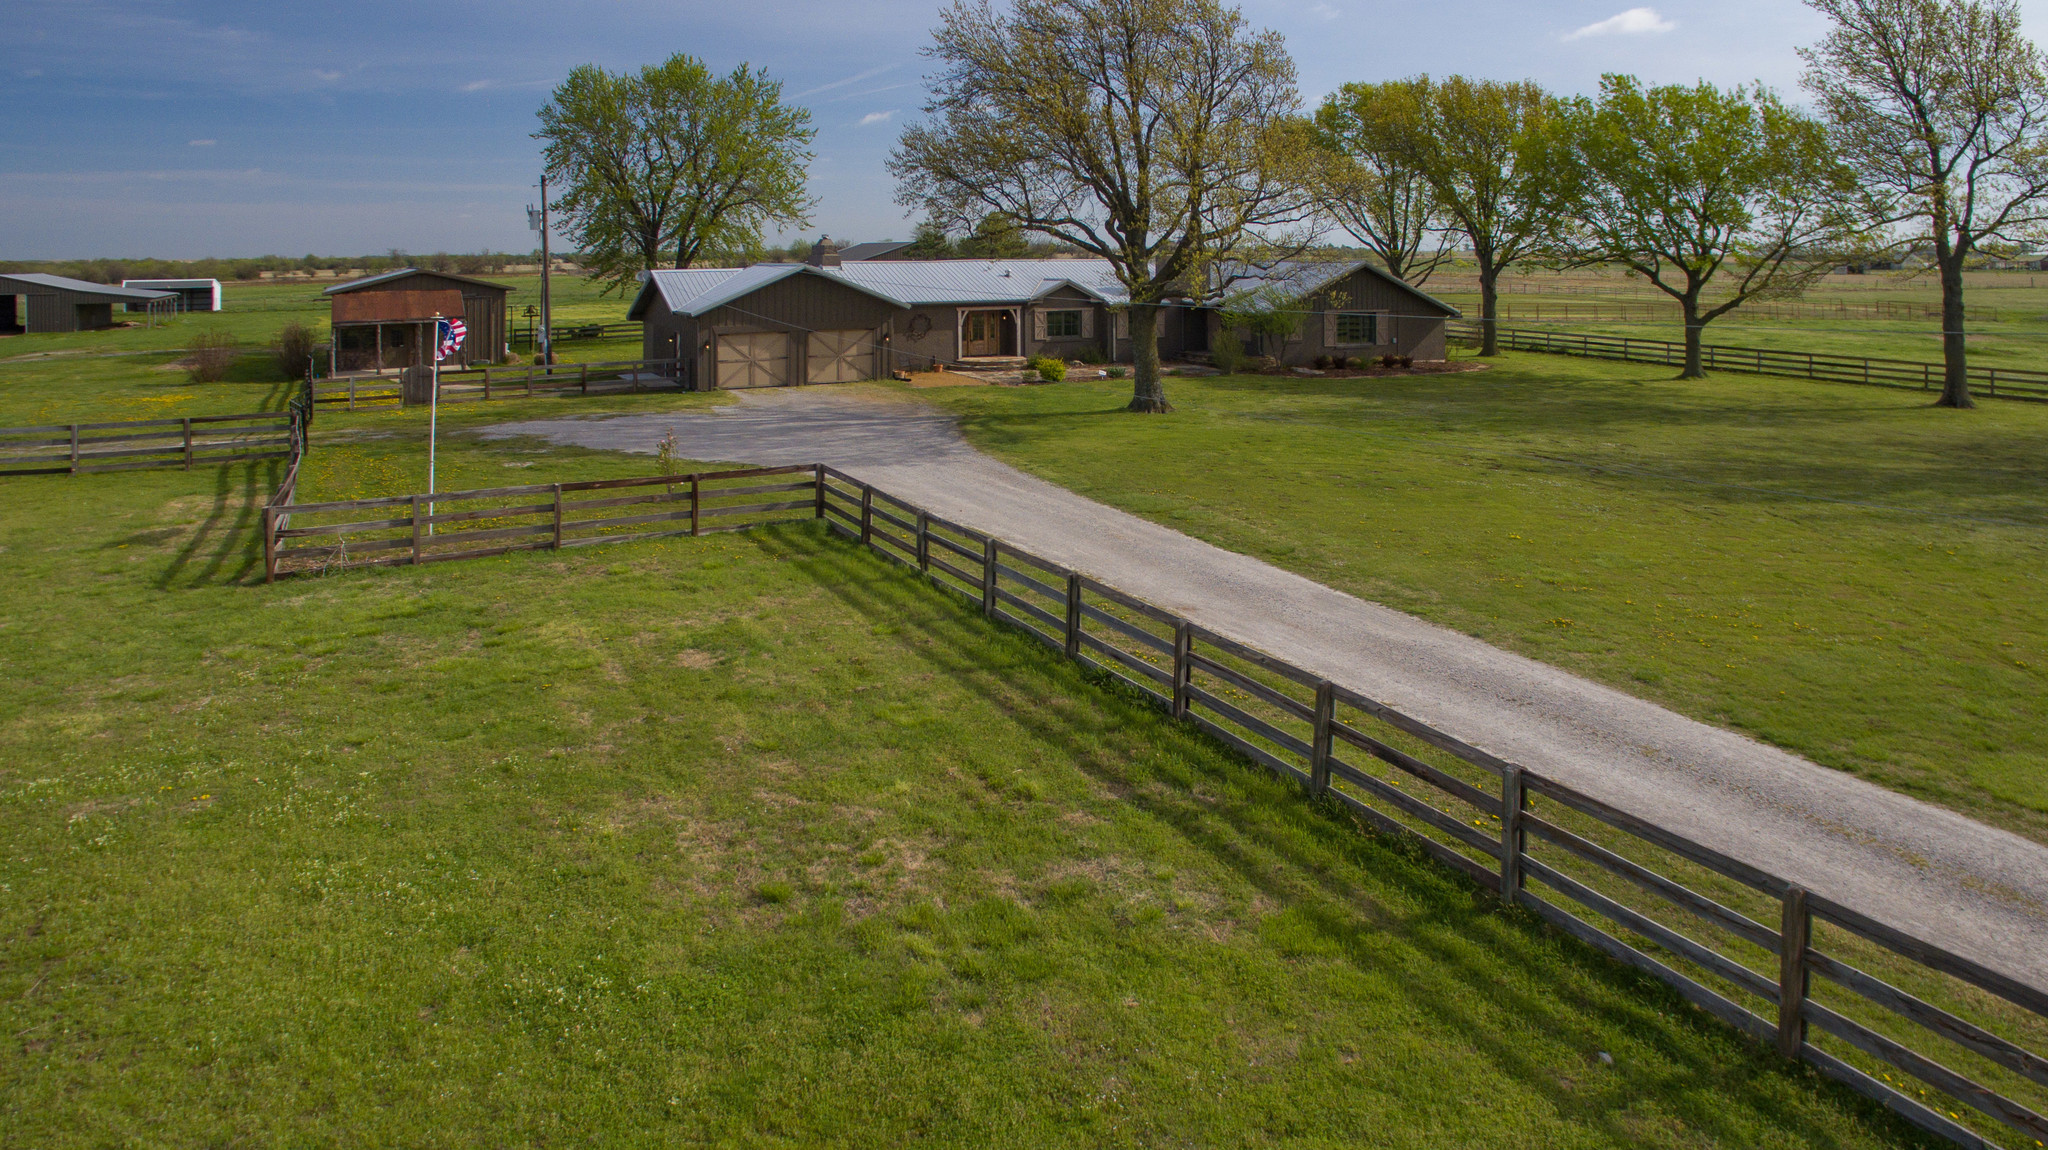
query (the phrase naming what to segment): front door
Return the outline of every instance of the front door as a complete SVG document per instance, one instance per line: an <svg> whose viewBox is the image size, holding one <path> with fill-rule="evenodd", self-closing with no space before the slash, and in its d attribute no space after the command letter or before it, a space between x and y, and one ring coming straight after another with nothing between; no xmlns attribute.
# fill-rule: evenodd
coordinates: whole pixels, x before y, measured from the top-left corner
<svg viewBox="0 0 2048 1150"><path fill-rule="evenodd" d="M1000 356L1003 352L1003 321L1007 314L999 311L971 311L966 314L962 342L962 357Z"/></svg>

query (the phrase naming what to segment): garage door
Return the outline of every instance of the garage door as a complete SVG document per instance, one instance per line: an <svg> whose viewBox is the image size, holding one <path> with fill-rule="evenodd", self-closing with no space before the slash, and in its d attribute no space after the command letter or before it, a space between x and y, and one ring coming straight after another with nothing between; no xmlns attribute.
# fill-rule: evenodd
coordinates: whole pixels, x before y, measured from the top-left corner
<svg viewBox="0 0 2048 1150"><path fill-rule="evenodd" d="M873 357L869 331L816 331L808 336L807 381L811 383L836 383L861 381L871 377Z"/></svg>
<svg viewBox="0 0 2048 1150"><path fill-rule="evenodd" d="M720 389L780 386L790 383L790 339L784 333L740 333L719 336L717 340L718 377L717 384Z"/></svg>

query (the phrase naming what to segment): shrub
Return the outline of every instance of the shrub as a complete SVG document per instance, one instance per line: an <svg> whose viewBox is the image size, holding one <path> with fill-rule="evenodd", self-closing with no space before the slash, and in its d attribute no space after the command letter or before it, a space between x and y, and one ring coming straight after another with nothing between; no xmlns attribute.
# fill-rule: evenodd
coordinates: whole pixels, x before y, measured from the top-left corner
<svg viewBox="0 0 2048 1150"><path fill-rule="evenodd" d="M680 452L673 426L666 428L666 435L656 443L656 453L657 475L665 476L677 474Z"/></svg>
<svg viewBox="0 0 2048 1150"><path fill-rule="evenodd" d="M1090 345L1078 352L1075 358L1081 363L1091 365L1098 365L1104 363L1106 358L1101 350Z"/></svg>
<svg viewBox="0 0 2048 1150"><path fill-rule="evenodd" d="M1412 368L1414 360L1412 356L1404 355L1399 357L1399 366L1405 369Z"/></svg>
<svg viewBox="0 0 2048 1150"><path fill-rule="evenodd" d="M1313 361L1313 366L1317 369L1330 369L1333 364L1333 357L1323 354L1315 357Z"/></svg>
<svg viewBox="0 0 2048 1150"><path fill-rule="evenodd" d="M1111 366L1105 370L1106 379L1123 379L1126 375L1126 369L1120 366Z"/></svg>
<svg viewBox="0 0 2048 1150"><path fill-rule="evenodd" d="M188 375L192 382L201 383L217 382L223 379L238 356L237 339L231 332L215 328L201 331L194 337L188 361Z"/></svg>
<svg viewBox="0 0 2048 1150"><path fill-rule="evenodd" d="M1064 380L1066 375L1066 366L1064 362L1050 357L1041 356L1032 358L1029 362L1029 367L1036 371L1043 382L1059 382Z"/></svg>
<svg viewBox="0 0 2048 1150"><path fill-rule="evenodd" d="M292 322L281 328L273 339L272 350L282 374L288 379L298 378L304 374L316 344L314 331L303 323Z"/></svg>
<svg viewBox="0 0 2048 1150"><path fill-rule="evenodd" d="M1390 353L1379 357L1380 366L1384 368L1392 368L1398 365L1399 361L1399 357Z"/></svg>
<svg viewBox="0 0 2048 1150"><path fill-rule="evenodd" d="M1354 370L1362 370L1367 366L1366 362L1362 357L1352 356L1345 360L1345 366Z"/></svg>
<svg viewBox="0 0 2048 1150"><path fill-rule="evenodd" d="M1244 366L1245 356L1237 341L1225 333L1218 346L1211 351L1212 364L1225 374L1235 374Z"/></svg>

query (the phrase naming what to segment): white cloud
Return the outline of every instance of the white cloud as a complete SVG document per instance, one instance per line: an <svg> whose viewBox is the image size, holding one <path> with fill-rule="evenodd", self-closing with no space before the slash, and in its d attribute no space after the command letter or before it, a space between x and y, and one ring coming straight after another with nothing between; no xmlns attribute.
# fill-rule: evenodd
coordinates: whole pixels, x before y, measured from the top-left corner
<svg viewBox="0 0 2048 1150"><path fill-rule="evenodd" d="M1567 41L1596 36L1661 34L1675 30L1676 24L1660 15L1653 7L1638 7L1624 11L1604 20L1584 26L1562 37Z"/></svg>
<svg viewBox="0 0 2048 1150"><path fill-rule="evenodd" d="M859 122L859 126L866 126L878 123L883 123L892 119L897 110L887 110L889 111L872 112L863 116Z"/></svg>
<svg viewBox="0 0 2048 1150"><path fill-rule="evenodd" d="M217 140L213 139L193 139L188 142L188 146L193 147L211 147L217 145Z"/></svg>
<svg viewBox="0 0 2048 1150"><path fill-rule="evenodd" d="M479 79L461 85L459 90L465 93L471 93L486 90L497 86L497 81L490 79Z"/></svg>
<svg viewBox="0 0 2048 1150"><path fill-rule="evenodd" d="M1310 5L1309 12L1325 20L1335 20L1341 15L1340 11L1328 3L1318 2Z"/></svg>
<svg viewBox="0 0 2048 1150"><path fill-rule="evenodd" d="M893 63L869 69L852 76L803 91L796 94L792 99L801 99L815 94L840 88L878 76L896 67Z"/></svg>

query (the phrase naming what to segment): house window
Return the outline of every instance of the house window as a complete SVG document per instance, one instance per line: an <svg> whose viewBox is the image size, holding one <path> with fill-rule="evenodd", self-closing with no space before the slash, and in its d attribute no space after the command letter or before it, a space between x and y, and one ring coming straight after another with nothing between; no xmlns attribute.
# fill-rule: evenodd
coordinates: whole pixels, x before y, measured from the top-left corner
<svg viewBox="0 0 2048 1150"><path fill-rule="evenodd" d="M1346 345L1369 345L1378 343L1376 327L1376 315L1372 313L1341 313L1336 316L1335 325L1336 343Z"/></svg>
<svg viewBox="0 0 2048 1150"><path fill-rule="evenodd" d="M1046 312L1046 339L1076 339L1082 337L1082 313L1078 310L1058 310Z"/></svg>

